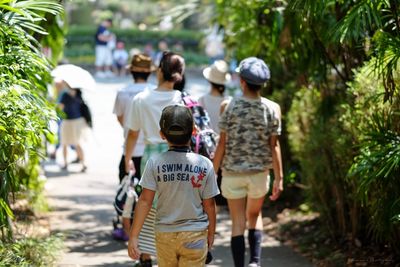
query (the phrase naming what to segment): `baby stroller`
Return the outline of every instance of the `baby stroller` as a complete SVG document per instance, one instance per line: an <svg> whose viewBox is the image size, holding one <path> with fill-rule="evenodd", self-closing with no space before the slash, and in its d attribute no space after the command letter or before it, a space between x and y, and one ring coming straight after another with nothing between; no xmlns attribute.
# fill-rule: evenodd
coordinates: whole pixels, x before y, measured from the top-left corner
<svg viewBox="0 0 400 267"><path fill-rule="evenodd" d="M139 179L133 176L133 173L129 173L129 174L125 176L119 185L116 191L116 195L113 204L116 211L116 217L112 219L113 227L112 237L117 240L127 241L129 238L124 231L122 221L122 217L129 218L132 220L135 207L139 197L141 190L139 183Z"/></svg>

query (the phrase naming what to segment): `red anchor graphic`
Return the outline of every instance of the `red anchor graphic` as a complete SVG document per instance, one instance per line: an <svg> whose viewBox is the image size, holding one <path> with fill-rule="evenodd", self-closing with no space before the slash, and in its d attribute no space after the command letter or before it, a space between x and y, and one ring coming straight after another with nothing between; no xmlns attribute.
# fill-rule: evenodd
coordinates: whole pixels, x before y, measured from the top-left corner
<svg viewBox="0 0 400 267"><path fill-rule="evenodd" d="M202 184L201 183L201 182L205 176L205 174L206 173L203 172L199 173L199 174L197 178L197 181L195 181L195 177L193 176L191 177L191 181L193 188L200 188Z"/></svg>

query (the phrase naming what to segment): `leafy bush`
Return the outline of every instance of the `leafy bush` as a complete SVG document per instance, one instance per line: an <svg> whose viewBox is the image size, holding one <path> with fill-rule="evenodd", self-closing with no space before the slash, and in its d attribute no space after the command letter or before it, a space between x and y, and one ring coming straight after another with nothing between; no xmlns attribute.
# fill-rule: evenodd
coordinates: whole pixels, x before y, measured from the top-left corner
<svg viewBox="0 0 400 267"><path fill-rule="evenodd" d="M400 185L398 180L400 173L400 95L395 93L392 98L392 103L384 103L385 93L383 85L378 82L377 75L370 71L370 64L376 64L373 60L358 72L354 82L350 84L350 93L353 98L353 103L345 107L348 112L343 115L342 120L352 122L347 127L353 131L353 138L357 140L358 153L349 172L348 181L356 185L357 189L356 195L361 203L368 219L367 228L373 239L382 243L390 242L394 248L400 251L400 246L398 242L400 238ZM394 78L398 85L400 76L400 71L396 72Z"/></svg>
<svg viewBox="0 0 400 267"><path fill-rule="evenodd" d="M61 11L62 7L54 2L45 0L40 2L34 1L17 2L13 1L3 1L0 6L0 128L0 239L11 239L10 219L13 215L9 205L10 196L21 189L21 185L30 185L29 178L31 174L24 177L19 176L18 169L37 165L41 150L43 137L49 135L48 124L49 119L55 118L55 113L53 108L46 99L47 93L47 84L51 82L50 71L50 65L39 50L39 44L32 37L32 33L43 33L44 29L33 23L43 21L42 12L48 12L54 15Z"/></svg>
<svg viewBox="0 0 400 267"><path fill-rule="evenodd" d="M171 46L177 42L182 42L185 48L197 51L204 36L203 32L197 31L182 30L160 31L149 30L143 31L136 29L113 29L111 30L117 37L117 39L126 42L128 47L132 47L149 43L156 45L161 40L166 40ZM96 27L80 27L73 27L69 28L66 38L67 42L67 48L72 46L86 44L90 44L93 48L95 44L95 39Z"/></svg>
<svg viewBox="0 0 400 267"><path fill-rule="evenodd" d="M59 236L51 236L43 239L37 238L30 238L18 240L13 243L7 243L0 241L0 266L19 266L23 267L36 266L41 266L45 267L50 266L54 266L55 263L63 246L62 238Z"/></svg>
<svg viewBox="0 0 400 267"><path fill-rule="evenodd" d="M315 89L304 88L297 92L293 101L291 110L288 115L288 125L289 139L295 157L300 163L302 174L306 182L309 186L308 197L313 206L319 211L326 220L328 228L330 229L333 236L337 234L345 235L353 228L353 222L349 217L349 208L355 205L349 185L345 181L347 171L351 164L353 153L351 149L351 138L343 127L339 121L340 113L337 105L331 96L322 94Z"/></svg>
<svg viewBox="0 0 400 267"><path fill-rule="evenodd" d="M128 51L133 48L138 48L142 50L146 44L152 44L155 50L157 50L157 45L160 40L166 40L171 50L174 50L173 45L179 43L185 48L182 53L188 65L196 65L208 64L208 59L205 55L202 49L201 43L203 39L203 33L197 31L175 30L167 32L157 31L143 31L132 29L129 30L113 29L113 33L115 33L118 39L124 41L126 48ZM93 64L95 60L95 43L94 36L97 28L92 27L71 27L66 37L66 43L64 55L71 63L80 64Z"/></svg>
<svg viewBox="0 0 400 267"><path fill-rule="evenodd" d="M309 186L308 197L312 204L323 216L333 236L345 236L350 232L353 238L368 238L372 236L375 240L384 243L391 242L393 246L398 246L397 241L400 237L399 219L400 209L400 186L398 181L400 166L400 128L399 99L396 94L393 98L394 102L388 103L383 102L385 90L374 72L371 72L370 64L355 72L355 81L348 84L349 88L340 101L332 101L331 97L315 89L304 88L296 93L288 117L289 140L296 159L300 162L302 172Z"/></svg>

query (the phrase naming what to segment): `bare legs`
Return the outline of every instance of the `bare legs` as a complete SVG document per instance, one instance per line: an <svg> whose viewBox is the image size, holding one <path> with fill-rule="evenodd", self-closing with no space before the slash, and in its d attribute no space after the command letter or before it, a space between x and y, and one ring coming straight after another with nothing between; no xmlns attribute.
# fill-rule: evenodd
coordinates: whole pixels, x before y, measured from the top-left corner
<svg viewBox="0 0 400 267"><path fill-rule="evenodd" d="M81 146L79 145L75 145L78 158L82 165L82 172L86 171L86 167L84 159L84 152ZM63 155L64 165L62 169L67 169L68 163L67 156L68 150L67 145L63 145Z"/></svg>
<svg viewBox="0 0 400 267"><path fill-rule="evenodd" d="M244 234L246 227L246 220L248 224L250 249L250 262L255 262L259 263L261 251L261 247L262 229L263 227L261 210L265 197L263 197L256 199L249 198L233 199L228 199L228 203L232 224L232 231L231 246L235 267L244 267L245 242L244 239Z"/></svg>

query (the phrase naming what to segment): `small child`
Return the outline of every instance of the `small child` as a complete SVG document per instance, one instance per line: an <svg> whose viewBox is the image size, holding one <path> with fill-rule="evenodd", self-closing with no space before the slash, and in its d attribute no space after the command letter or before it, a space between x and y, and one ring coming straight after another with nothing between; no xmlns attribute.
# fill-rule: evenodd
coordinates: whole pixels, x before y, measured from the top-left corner
<svg viewBox="0 0 400 267"><path fill-rule="evenodd" d="M133 259L138 259L141 253L138 242L140 231L149 212L157 192L155 229L156 235L156 246L158 263L159 267L168 266L205 266L208 251L213 246L216 223L215 202L214 197L219 194L212 162L204 156L190 152L190 141L194 125L192 113L187 107L175 105L163 109L160 121L160 134L162 138L167 140L169 147L168 151L149 159L146 166L140 182L142 190L139 200L136 206L134 220L129 239L128 250L129 256Z"/></svg>
<svg viewBox="0 0 400 267"><path fill-rule="evenodd" d="M120 41L119 40L116 44L116 47L114 51L113 52L113 63L115 70L116 75L120 76L124 76L125 74L125 68L128 62L129 55L126 49L125 50L125 46L124 42Z"/></svg>

